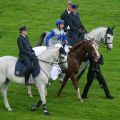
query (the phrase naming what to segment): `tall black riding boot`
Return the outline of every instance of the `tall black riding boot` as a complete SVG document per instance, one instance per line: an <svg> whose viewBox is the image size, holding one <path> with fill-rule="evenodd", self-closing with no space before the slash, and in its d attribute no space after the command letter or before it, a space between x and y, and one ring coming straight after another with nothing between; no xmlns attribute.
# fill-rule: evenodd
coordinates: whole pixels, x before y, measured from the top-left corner
<svg viewBox="0 0 120 120"><path fill-rule="evenodd" d="M29 79L30 75L28 72L25 76L25 85L30 85Z"/></svg>

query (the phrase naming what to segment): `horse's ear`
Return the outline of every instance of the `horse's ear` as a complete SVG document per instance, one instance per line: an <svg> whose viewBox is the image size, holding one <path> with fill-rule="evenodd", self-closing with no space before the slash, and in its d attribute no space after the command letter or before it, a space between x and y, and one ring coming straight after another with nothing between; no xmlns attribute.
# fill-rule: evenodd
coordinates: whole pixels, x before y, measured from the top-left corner
<svg viewBox="0 0 120 120"><path fill-rule="evenodd" d="M110 29L114 30L115 26L115 25Z"/></svg>

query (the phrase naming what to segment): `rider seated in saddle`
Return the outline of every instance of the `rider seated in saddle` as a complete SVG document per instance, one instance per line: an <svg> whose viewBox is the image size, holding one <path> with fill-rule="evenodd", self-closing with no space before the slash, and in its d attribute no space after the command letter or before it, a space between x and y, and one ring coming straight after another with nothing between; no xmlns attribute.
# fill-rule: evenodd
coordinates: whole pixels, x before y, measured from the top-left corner
<svg viewBox="0 0 120 120"><path fill-rule="evenodd" d="M87 33L87 31L83 25L81 21L79 12L78 11L78 5L76 4L72 4L71 8L71 12L68 17L68 22L67 20L69 28L67 31L68 40L68 44L71 46L72 46L81 41L84 40L84 33Z"/></svg>
<svg viewBox="0 0 120 120"><path fill-rule="evenodd" d="M63 29L64 27L64 20L60 19L59 18L56 22L56 28L52 30L46 35L45 40L46 46L49 47L53 46L58 43L67 44L67 38L65 33Z"/></svg>
<svg viewBox="0 0 120 120"><path fill-rule="evenodd" d="M34 51L31 46L29 40L27 36L28 32L26 27L24 27L26 26L22 27L19 29L20 33L20 35L17 40L18 47L19 49L19 60L22 60L24 63L27 69L24 74L25 74L25 85L29 85L30 84L29 81L30 74L33 68L32 65L33 61L36 61L37 59L37 58Z"/></svg>
<svg viewBox="0 0 120 120"><path fill-rule="evenodd" d="M45 42L47 47L52 47L53 46L60 45L58 43L62 44L66 52L70 51L68 50L68 46L66 46L67 42L67 38L66 34L63 29L64 27L64 20L60 19L59 18L56 22L56 28L52 30L47 34L45 38ZM53 66L52 70L51 71L51 76L52 80L56 80L60 73L61 73L61 69L60 69L59 65L57 66Z"/></svg>

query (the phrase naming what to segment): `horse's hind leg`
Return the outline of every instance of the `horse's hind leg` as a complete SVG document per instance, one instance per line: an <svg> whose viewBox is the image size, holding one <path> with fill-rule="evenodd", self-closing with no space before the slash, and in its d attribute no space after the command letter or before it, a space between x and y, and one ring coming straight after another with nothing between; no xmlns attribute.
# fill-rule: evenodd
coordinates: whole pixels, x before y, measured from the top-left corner
<svg viewBox="0 0 120 120"><path fill-rule="evenodd" d="M57 96L60 96L61 93L68 80L69 78L69 76L67 74L64 79L60 88L58 92L57 91Z"/></svg>
<svg viewBox="0 0 120 120"><path fill-rule="evenodd" d="M9 104L7 97L7 91L9 83L9 80L7 78L6 81L1 87L1 91L3 98L4 103L6 108L7 108L8 111L12 111L12 109Z"/></svg>

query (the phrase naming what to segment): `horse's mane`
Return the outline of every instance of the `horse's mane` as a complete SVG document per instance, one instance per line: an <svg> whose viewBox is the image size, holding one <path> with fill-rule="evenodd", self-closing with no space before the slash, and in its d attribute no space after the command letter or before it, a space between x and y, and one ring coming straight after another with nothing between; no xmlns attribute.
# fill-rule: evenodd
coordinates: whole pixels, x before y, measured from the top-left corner
<svg viewBox="0 0 120 120"><path fill-rule="evenodd" d="M82 41L81 41L74 45L71 49L72 51L76 49L84 44L86 40Z"/></svg>
<svg viewBox="0 0 120 120"><path fill-rule="evenodd" d="M87 44L88 42L88 44L94 41L93 39L91 40L85 40L81 42L80 42L73 46L70 50L73 51L77 49L78 48L79 48L85 44Z"/></svg>
<svg viewBox="0 0 120 120"><path fill-rule="evenodd" d="M93 42L93 38L92 40L88 40L90 41L86 40L82 41L78 43L71 48L72 51L76 50L76 49L81 47L83 45L87 43L89 43Z"/></svg>
<svg viewBox="0 0 120 120"><path fill-rule="evenodd" d="M94 29L90 32L92 34L98 30L99 29L107 29L107 27L103 26L99 26L101 27L98 27ZM89 33L88 32L88 34L89 34Z"/></svg>

